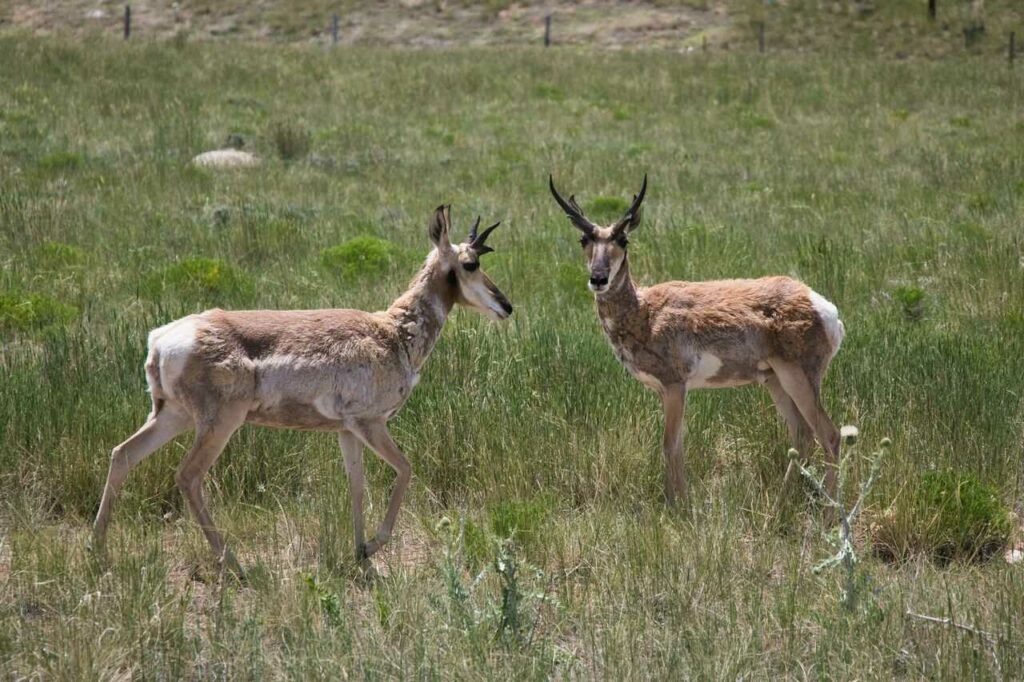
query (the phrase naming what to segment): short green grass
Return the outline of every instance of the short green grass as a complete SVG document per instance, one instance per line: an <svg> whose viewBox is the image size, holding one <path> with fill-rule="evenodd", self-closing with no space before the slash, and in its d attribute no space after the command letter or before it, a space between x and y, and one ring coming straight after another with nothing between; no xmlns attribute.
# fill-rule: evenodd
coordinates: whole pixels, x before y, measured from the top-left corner
<svg viewBox="0 0 1024 682"><path fill-rule="evenodd" d="M1001 508L1020 506L1024 357L1024 144L1019 75L992 58L897 63L823 56L759 58L528 50L408 52L35 39L0 36L0 95L0 674L6 677L444 678L1018 678L1024 675L1024 571L999 561L940 565L921 557L893 566L870 556L871 531L926 470L953 471L992 489ZM221 579L172 482L187 437L163 449L132 472L115 513L106 561L85 550L111 448L141 424L149 408L142 368L148 329L204 307L384 307L401 292L428 247L425 227L432 208L450 201L459 232L478 214L502 222L484 267L517 307L510 322L494 326L465 311L454 315L409 404L391 425L416 474L393 544L377 563L382 576L367 582L353 567L348 492L336 442L331 436L242 428L208 481L215 514L251 576L247 585ZM601 336L575 234L545 190L549 171L595 215L620 207L651 174L643 224L631 241L633 270L641 282L790 273L838 304L849 334L826 380L825 402L837 422L858 424L864 441L894 440L856 535L871 589L853 614L841 609L841 576L810 571L827 550L816 508L795 488L774 514L788 444L766 394L755 388L693 393L689 407L688 456L694 508L683 518L662 505L658 401L621 369ZM361 236L388 243L401 258L372 277L348 277L323 263L324 254ZM189 166L192 155L217 146L233 133L265 161L259 168L221 172ZM300 121L309 134L309 154L281 160L274 132L280 121ZM392 474L370 457L370 524L379 520ZM993 640L904 617L907 610L946 618L988 632Z"/></svg>

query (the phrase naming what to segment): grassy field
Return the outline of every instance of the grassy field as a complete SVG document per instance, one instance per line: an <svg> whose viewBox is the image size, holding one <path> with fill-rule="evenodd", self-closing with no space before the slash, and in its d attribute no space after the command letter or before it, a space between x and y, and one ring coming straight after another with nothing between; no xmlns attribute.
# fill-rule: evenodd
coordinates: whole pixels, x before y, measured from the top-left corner
<svg viewBox="0 0 1024 682"><path fill-rule="evenodd" d="M1018 511L1022 501L1024 418L1024 132L1020 75L993 58L901 63L798 56L769 58L526 50L389 51L43 39L6 34L0 42L0 182L0 677L93 678L646 678L1011 679L1024 677L1024 570L1001 561L940 564L918 554L894 565L872 556L880 528L911 543L925 472L956 472L995 489L997 503ZM465 229L476 214L503 222L484 267L517 307L511 322L495 326L470 313L455 314L392 433L414 463L414 485L376 579L365 580L353 565L347 484L334 437L243 427L216 466L208 483L215 514L251 578L246 585L220 576L172 481L187 438L163 449L132 472L114 516L106 561L85 549L111 449L142 423L149 408L142 368L148 329L203 308L385 307L399 294L427 252L426 219L444 201ZM632 270L642 283L786 273L800 278L838 304L849 334L825 382L826 403L836 422L860 426L862 454L887 436L894 442L855 533L862 593L856 609L844 609L841 574L811 569L831 552L818 506L794 488L774 515L788 444L766 393L756 388L692 393L687 452L694 508L684 517L663 508L659 402L617 364L599 329L576 236L545 190L549 171L598 218L608 218L650 172L644 224L631 240ZM187 163L234 133L265 161L258 169L214 172ZM366 268L330 250L360 236L388 242L379 263ZM370 524L379 518L393 474L369 457ZM951 619L971 631L906 617L906 611ZM858 456L845 486L852 493L867 470Z"/></svg>

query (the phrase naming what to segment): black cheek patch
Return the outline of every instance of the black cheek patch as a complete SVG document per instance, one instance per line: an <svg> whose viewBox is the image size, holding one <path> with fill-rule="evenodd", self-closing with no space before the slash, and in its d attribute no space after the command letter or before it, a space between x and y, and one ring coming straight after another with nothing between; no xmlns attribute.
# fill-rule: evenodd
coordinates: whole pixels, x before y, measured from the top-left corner
<svg viewBox="0 0 1024 682"><path fill-rule="evenodd" d="M458 282L456 273L452 270L448 272L447 279L449 286L453 287L457 286Z"/></svg>

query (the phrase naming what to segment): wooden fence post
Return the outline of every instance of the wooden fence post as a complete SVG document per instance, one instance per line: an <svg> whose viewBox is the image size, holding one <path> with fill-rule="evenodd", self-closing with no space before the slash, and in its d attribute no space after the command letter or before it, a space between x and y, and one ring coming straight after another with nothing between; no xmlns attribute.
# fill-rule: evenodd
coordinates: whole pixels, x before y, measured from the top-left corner
<svg viewBox="0 0 1024 682"><path fill-rule="evenodd" d="M551 42L551 29L552 15L548 13L545 17L545 26L544 43L545 47L550 46Z"/></svg>
<svg viewBox="0 0 1024 682"><path fill-rule="evenodd" d="M337 45L339 38L339 17L336 13L332 15L331 33L332 37L332 44Z"/></svg>
<svg viewBox="0 0 1024 682"><path fill-rule="evenodd" d="M131 10L130 5L125 5L124 15L123 30L123 35L126 40L130 38L131 28Z"/></svg>

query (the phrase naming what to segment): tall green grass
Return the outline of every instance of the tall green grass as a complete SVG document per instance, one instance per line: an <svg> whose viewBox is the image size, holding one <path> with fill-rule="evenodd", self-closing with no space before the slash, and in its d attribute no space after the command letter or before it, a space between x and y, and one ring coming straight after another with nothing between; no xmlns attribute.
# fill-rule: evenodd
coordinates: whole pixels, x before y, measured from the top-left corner
<svg viewBox="0 0 1024 682"><path fill-rule="evenodd" d="M1024 151L1018 75L988 60L900 63L821 58L682 58L677 55L524 50L417 52L53 41L6 35L0 41L0 87L0 301L46 301L58 323L0 326L0 673L68 678L125 676L523 678L562 677L1017 677L1024 671L1021 627L1024 573L1007 565L862 563L875 582L864 610L842 611L839 577L810 573L823 548L818 512L795 491L773 518L788 445L766 394L754 388L691 394L687 454L695 508L688 519L667 513L661 500L660 413L656 398L624 373L600 335L575 235L545 191L549 171L595 215L635 190L644 171L652 177L643 225L631 241L632 269L641 282L782 274L798 276L838 305L849 334L825 382L825 401L837 423L856 423L869 443L889 435L894 445L864 516L865 529L925 470L958 471L994 488L1005 506L1020 505L1024 356ZM413 463L415 480L378 579L367 584L352 566L347 486L335 438L243 427L209 477L215 512L253 578L246 587L220 579L172 481L187 438L166 447L132 472L114 516L107 563L86 553L87 526L98 503L110 449L140 425L149 409L142 369L148 329L202 308L384 307L400 293L427 249L426 218L444 201L463 230L477 213L502 222L484 266L517 307L509 323L494 326L468 313L455 314L392 432ZM258 169L217 172L187 163L235 132L265 161ZM324 257L358 236L385 240L394 256L381 271L325 266ZM274 138L279 121L303 121L310 153L284 162ZM381 515L392 472L368 456L370 524ZM991 633L997 647L955 629L906 620L905 610L944 616ZM495 568L511 535L515 578ZM514 636L508 636L508 594L520 594Z"/></svg>

